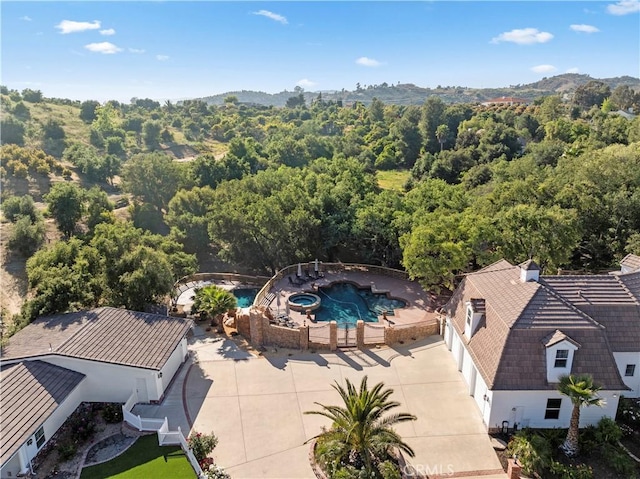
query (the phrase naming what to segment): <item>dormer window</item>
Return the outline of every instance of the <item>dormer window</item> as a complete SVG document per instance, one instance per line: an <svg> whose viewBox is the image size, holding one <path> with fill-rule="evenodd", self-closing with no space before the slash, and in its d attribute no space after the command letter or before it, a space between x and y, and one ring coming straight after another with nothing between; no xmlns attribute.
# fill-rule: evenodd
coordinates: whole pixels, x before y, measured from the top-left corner
<svg viewBox="0 0 640 479"><path fill-rule="evenodd" d="M466 305L465 328L464 334L469 340L476 331L482 317L485 313L485 303L484 299L471 299Z"/></svg>
<svg viewBox="0 0 640 479"><path fill-rule="evenodd" d="M559 382L561 376L565 374L571 374L574 357L581 345L561 331L557 330L543 339L542 342L546 350L546 374L548 383L555 383Z"/></svg>
<svg viewBox="0 0 640 479"><path fill-rule="evenodd" d="M556 368L566 368L568 359L569 357L569 350L567 349L558 349L557 351L556 349L556 354L554 366Z"/></svg>

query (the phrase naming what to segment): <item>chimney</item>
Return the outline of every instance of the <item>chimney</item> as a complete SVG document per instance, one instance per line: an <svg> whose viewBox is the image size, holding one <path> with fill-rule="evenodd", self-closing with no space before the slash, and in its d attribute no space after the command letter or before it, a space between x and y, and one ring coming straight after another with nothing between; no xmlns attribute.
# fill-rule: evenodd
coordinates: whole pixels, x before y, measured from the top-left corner
<svg viewBox="0 0 640 479"><path fill-rule="evenodd" d="M520 269L520 278L521 282L526 282L533 281L537 282L539 278L540 268L534 261L530 259L523 263L519 265Z"/></svg>

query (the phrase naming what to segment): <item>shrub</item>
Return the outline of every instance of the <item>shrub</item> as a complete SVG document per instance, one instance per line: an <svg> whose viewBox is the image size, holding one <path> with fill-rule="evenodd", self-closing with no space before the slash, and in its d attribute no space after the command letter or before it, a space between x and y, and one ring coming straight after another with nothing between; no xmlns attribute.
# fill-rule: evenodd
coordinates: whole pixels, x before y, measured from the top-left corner
<svg viewBox="0 0 640 479"><path fill-rule="evenodd" d="M106 423L120 423L123 419L122 407L120 403L107 403L102 410L101 414Z"/></svg>
<svg viewBox="0 0 640 479"><path fill-rule="evenodd" d="M593 470L588 466L583 464L573 465L566 465L556 461L552 461L550 467L550 472L555 475L559 479L594 479Z"/></svg>
<svg viewBox="0 0 640 479"><path fill-rule="evenodd" d="M638 399L620 397L616 419L629 426L636 429L640 429L640 400Z"/></svg>
<svg viewBox="0 0 640 479"><path fill-rule="evenodd" d="M74 442L79 443L87 441L94 434L96 425L94 421L92 407L86 404L83 404L68 418L67 423L72 435Z"/></svg>
<svg viewBox="0 0 640 479"><path fill-rule="evenodd" d="M508 446L508 451L512 456L516 456L522 467L523 472L528 475L536 473L540 474L551 465L551 448L548 441L540 435L533 435L524 429L516 435L510 442Z"/></svg>
<svg viewBox="0 0 640 479"><path fill-rule="evenodd" d="M617 473L625 477L634 477L635 468L635 464L625 451L621 450L619 447L608 444L602 448L602 456L610 467Z"/></svg>
<svg viewBox="0 0 640 479"><path fill-rule="evenodd" d="M66 441L59 444L57 448L59 460L60 462L64 462L70 459L76 455L77 449L76 444L70 441Z"/></svg>
<svg viewBox="0 0 640 479"><path fill-rule="evenodd" d="M598 423L594 434L596 440L599 445L611 444L614 445L618 443L622 436L622 432L619 427L611 418L603 417Z"/></svg>
<svg viewBox="0 0 640 479"><path fill-rule="evenodd" d="M199 462L206 458L211 451L216 447L218 440L214 433L206 434L198 432L191 434L188 439L188 443L197 461Z"/></svg>
<svg viewBox="0 0 640 479"><path fill-rule="evenodd" d="M214 464L211 464L208 469L204 471L207 479L231 479L231 476L227 473L220 467Z"/></svg>

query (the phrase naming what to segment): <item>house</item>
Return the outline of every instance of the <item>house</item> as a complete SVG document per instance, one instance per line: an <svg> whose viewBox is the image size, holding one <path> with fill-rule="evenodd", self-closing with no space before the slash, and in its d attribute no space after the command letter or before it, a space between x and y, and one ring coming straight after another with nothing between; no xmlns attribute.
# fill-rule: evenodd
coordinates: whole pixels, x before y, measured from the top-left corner
<svg viewBox="0 0 640 479"><path fill-rule="evenodd" d="M525 105L528 103L526 100L513 97L508 97L504 96L502 97L496 98L485 101L481 103L482 106L501 105L511 106L516 105Z"/></svg>
<svg viewBox="0 0 640 479"><path fill-rule="evenodd" d="M124 402L136 392L139 402L160 402L173 377L187 356L187 335L192 323L184 319L106 307L83 312L71 313L38 319L11 337L0 356L0 431L0 478L5 479L30 471L32 459L81 402Z"/></svg>
<svg viewBox="0 0 640 479"><path fill-rule="evenodd" d="M581 415L581 426L595 423L603 416L615 417L620 394L632 397L640 397L640 257L626 257L621 272L602 275L540 276L540 269L532 260L516 266L502 260L466 276L443 309L446 314L444 329L445 343L453 355L468 387L469 394L474 397L488 430L519 427L549 428L568 427L572 408L571 401L556 390L560 375L589 373L602 388L599 394L606 402L605 406L586 408Z"/></svg>

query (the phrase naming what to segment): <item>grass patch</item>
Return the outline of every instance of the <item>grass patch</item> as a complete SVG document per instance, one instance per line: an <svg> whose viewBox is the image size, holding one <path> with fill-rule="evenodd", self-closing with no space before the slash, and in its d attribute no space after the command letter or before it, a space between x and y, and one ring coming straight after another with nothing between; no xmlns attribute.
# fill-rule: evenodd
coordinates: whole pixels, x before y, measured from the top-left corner
<svg viewBox="0 0 640 479"><path fill-rule="evenodd" d="M25 105L30 109L31 117L43 125L50 119L59 121L62 125L65 131L67 140L76 141L87 144L89 144L90 125L83 122L80 118L80 108L75 106L67 105L60 105L46 102L36 103L31 103L25 102Z"/></svg>
<svg viewBox="0 0 640 479"><path fill-rule="evenodd" d="M383 189L394 190L400 192L404 192L404 185L410 176L410 171L406 170L388 170L386 171L377 171L378 185Z"/></svg>
<svg viewBox="0 0 640 479"><path fill-rule="evenodd" d="M157 434L141 437L124 453L110 461L83 469L80 478L85 479L145 479L150 478L195 479L196 475L183 452L179 446L158 446Z"/></svg>

